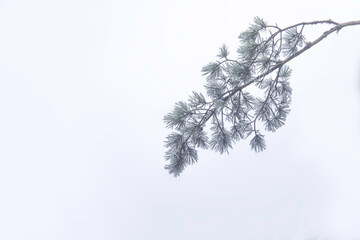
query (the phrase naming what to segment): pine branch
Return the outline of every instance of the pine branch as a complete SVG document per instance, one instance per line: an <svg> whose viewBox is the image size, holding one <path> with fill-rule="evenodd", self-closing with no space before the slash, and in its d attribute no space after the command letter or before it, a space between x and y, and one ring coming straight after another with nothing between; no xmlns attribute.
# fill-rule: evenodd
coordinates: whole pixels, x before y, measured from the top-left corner
<svg viewBox="0 0 360 240"><path fill-rule="evenodd" d="M178 131L169 135L165 142L168 149L165 157L170 163L164 167L175 176L179 176L186 166L197 162L198 158L196 148L202 148L206 149L210 146L212 150L228 153L228 147L232 148L232 142L249 137L252 133L254 136L250 142L251 149L257 152L264 150L266 146L264 136L257 127L257 122L263 122L266 131L275 131L284 124L290 108L292 90L288 81L292 72L286 64L323 40L332 33L338 32L344 27L360 25L360 20L340 23L329 20L306 22L295 24L285 28L281 28L276 25L269 25L260 18L256 17L248 29L240 34L240 46L238 52L238 60L228 58L229 52L226 45L222 46L217 56L220 60L210 63L203 67L202 72L206 76L207 84L205 85L210 101L206 100L202 94L194 92L188 103L182 102L177 103L173 111L165 116L164 120L167 127ZM322 33L319 37L312 41L306 42L303 33L308 27L320 24L333 25L330 29ZM263 91L264 99L256 98L244 90L251 85L254 85ZM204 129L205 129L207 122L212 118L212 138L210 142ZM298 33L297 27L301 27Z"/></svg>

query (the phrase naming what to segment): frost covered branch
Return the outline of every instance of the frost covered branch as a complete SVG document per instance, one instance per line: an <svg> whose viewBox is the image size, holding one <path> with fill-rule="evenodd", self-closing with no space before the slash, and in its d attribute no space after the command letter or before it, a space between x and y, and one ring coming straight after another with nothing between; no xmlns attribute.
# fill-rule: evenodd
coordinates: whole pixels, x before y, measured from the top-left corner
<svg viewBox="0 0 360 240"><path fill-rule="evenodd" d="M234 142L253 136L250 142L251 149L257 152L263 151L266 147L264 136L261 132L257 124L262 122L264 130L274 132L285 124L286 118L290 110L291 96L292 90L289 83L291 71L286 64L324 39L333 32L338 32L344 27L356 25L360 25L360 21L355 21L340 23L329 20L299 23L282 29L276 25L269 25L262 18L256 17L248 29L239 35L240 45L237 51L238 59L230 59L228 47L224 45L220 48L217 61L209 63L202 68L203 75L207 77L205 86L208 99L201 93L193 92L187 102L181 101L175 104L174 110L163 117L167 127L176 130L167 136L165 145L168 149L164 157L170 163L164 167L175 176L179 176L186 166L197 162L198 157L196 148L211 149L221 153L228 152ZM330 25L329 29L313 41L306 41L304 31L312 25ZM246 89L251 85L256 86L260 91L263 97L257 97ZM205 130L211 131L210 138ZM210 127L206 129L208 122Z"/></svg>

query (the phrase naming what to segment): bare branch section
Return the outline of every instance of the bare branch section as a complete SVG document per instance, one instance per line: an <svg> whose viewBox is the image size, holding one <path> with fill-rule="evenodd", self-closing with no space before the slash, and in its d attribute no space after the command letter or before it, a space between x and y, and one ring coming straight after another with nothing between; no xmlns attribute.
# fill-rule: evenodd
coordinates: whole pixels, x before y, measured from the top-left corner
<svg viewBox="0 0 360 240"><path fill-rule="evenodd" d="M193 92L187 102L181 101L175 104L174 110L163 117L167 127L176 130L166 137L165 145L168 149L165 155L165 159L170 162L164 167L176 177L188 166L198 161L197 148L210 149L220 153L228 152L234 142L251 137L250 144L252 150L259 152L267 148L262 130L274 132L285 124L286 118L290 110L291 97L292 89L289 82L291 71L286 64L320 42L331 34L349 26L360 25L360 20L342 23L338 23L331 20L303 22L282 29L276 25L270 25L259 17L255 17L253 22L248 29L239 35L240 45L237 51L238 59L230 59L228 47L224 45L219 49L218 60L209 63L203 67L202 71L206 79L205 87L208 99L201 93ZM316 39L312 41L306 41L304 33L310 26L319 25L329 25L329 30L325 31ZM250 85L254 85L263 93L263 97L256 97L247 90ZM206 124L210 124L209 128L210 134L205 131ZM262 129L258 128L259 124L262 124Z"/></svg>

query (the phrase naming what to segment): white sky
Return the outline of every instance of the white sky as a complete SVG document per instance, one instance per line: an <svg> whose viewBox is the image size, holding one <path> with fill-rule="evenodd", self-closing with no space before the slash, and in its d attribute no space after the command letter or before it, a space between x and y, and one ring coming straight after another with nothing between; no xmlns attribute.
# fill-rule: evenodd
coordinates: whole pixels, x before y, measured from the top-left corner
<svg viewBox="0 0 360 240"><path fill-rule="evenodd" d="M172 109L174 102L187 99L192 90L201 90L205 81L200 72L202 66L214 59L221 44L227 43L234 54L238 43L237 37L257 15L282 27L303 21L330 19L340 22L360 19L360 4L359 0L252 1L166 0L140 1L83 1L79 0L47 1L1 0L0 8L0 239L77 239L267 239L360 239L360 44L360 26L343 29L293 61L290 65L293 70L291 83L294 90L292 109L285 126L274 134L266 134L267 150L259 155L250 151L249 140L237 143L228 156L206 151L199 151L199 162L187 168L180 178L172 178L165 169L163 139L169 133L162 121L163 116Z"/></svg>

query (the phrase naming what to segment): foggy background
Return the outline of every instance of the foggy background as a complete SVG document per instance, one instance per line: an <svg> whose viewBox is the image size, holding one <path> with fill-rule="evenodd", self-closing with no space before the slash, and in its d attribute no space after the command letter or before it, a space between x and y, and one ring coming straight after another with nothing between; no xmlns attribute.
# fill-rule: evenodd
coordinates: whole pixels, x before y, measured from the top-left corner
<svg viewBox="0 0 360 240"><path fill-rule="evenodd" d="M237 143L227 156L208 151L199 151L199 163L186 168L180 177L174 178L164 170L164 140L169 132L162 120L163 116L171 110L175 102L187 99L192 90L202 91L205 80L200 71L205 64L214 60L222 43L228 44L231 56L235 57L239 33L246 29L256 15L269 22L284 27L303 21L331 19L340 23L360 19L360 4L358 0L328 1L313 0L297 1L174 0L90 1L1 0L0 5L0 239L14 240L21 239L215 239L360 239L360 44L360 26L347 27L332 35L289 63L293 73L290 81L293 88L291 111L285 125L275 133L266 133L267 151L257 154L250 150L249 139ZM309 36L319 36L323 30L314 30Z"/></svg>

